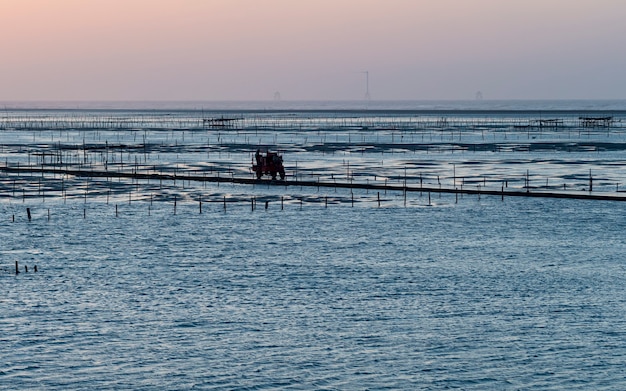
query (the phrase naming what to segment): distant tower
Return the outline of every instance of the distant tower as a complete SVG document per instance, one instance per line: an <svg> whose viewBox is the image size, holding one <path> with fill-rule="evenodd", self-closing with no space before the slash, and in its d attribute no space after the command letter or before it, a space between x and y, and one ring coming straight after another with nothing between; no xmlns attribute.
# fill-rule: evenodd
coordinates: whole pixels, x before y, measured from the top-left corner
<svg viewBox="0 0 626 391"><path fill-rule="evenodd" d="M274 94L274 101L280 101L281 99L281 95L279 91L276 91Z"/></svg>
<svg viewBox="0 0 626 391"><path fill-rule="evenodd" d="M369 71L364 71L366 78L366 90L364 98L366 100L370 100L369 83Z"/></svg>
<svg viewBox="0 0 626 391"><path fill-rule="evenodd" d="M481 91L477 91L475 95L475 100L480 101L484 100L483 99L483 95Z"/></svg>

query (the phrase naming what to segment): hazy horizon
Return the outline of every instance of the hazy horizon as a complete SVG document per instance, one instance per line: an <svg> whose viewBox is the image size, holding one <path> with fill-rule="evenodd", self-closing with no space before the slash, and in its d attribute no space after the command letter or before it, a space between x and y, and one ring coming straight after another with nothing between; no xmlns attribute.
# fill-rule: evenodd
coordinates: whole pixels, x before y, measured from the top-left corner
<svg viewBox="0 0 626 391"><path fill-rule="evenodd" d="M594 2L573 2L566 0L495 1L414 0L301 0L183 0L95 0L87 2L76 0L5 0L0 3L0 32L5 38L0 43L3 59L0 63L0 101L274 101L363 101L368 87L372 101L428 101L473 100L480 94L484 100L603 100L626 99L626 81L622 75L626 62L626 54L619 50L626 27L621 21L626 14L626 3L618 0L601 0Z"/></svg>

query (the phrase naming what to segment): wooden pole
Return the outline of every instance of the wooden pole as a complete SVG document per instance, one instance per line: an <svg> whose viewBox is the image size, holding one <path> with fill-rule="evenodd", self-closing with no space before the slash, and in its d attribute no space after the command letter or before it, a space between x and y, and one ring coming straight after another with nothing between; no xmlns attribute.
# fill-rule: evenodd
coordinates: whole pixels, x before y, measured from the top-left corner
<svg viewBox="0 0 626 391"><path fill-rule="evenodd" d="M28 221L30 222L32 218L31 213L31 212L30 208L26 208L27 212Z"/></svg>

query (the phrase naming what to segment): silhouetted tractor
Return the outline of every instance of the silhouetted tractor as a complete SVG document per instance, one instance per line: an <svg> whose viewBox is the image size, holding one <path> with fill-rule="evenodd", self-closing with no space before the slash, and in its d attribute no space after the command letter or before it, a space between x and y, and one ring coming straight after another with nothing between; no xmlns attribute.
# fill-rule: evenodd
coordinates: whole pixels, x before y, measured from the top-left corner
<svg viewBox="0 0 626 391"><path fill-rule="evenodd" d="M284 181L285 173L285 169L284 169L282 156L281 156L276 152L271 152L267 151L264 156L258 149L255 154L255 161L253 164L252 169L256 174L257 179L261 179L263 175L271 175L271 177L274 181L279 173L280 179Z"/></svg>

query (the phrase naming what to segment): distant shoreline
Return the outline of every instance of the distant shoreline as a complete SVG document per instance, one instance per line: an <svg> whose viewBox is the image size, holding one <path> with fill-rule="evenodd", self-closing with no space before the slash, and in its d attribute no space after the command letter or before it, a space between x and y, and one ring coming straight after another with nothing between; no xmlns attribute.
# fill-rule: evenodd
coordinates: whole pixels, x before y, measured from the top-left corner
<svg viewBox="0 0 626 391"><path fill-rule="evenodd" d="M325 101L195 101L49 101L42 100L24 101L0 101L0 111L57 110L88 111L172 111L243 112L314 112L381 113L386 112L411 114L436 113L514 113L524 112L533 113L549 112L555 113L598 112L626 112L626 100L608 100L431 100L367 101L363 100Z"/></svg>

